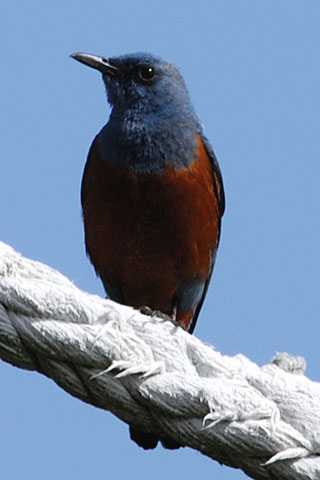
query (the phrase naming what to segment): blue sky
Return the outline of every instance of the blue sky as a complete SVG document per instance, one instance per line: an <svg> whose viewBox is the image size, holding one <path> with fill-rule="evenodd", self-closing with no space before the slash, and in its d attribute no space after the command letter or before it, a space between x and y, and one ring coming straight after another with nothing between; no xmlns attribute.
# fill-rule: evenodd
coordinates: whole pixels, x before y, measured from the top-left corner
<svg viewBox="0 0 320 480"><path fill-rule="evenodd" d="M226 354L242 353L261 365L268 362L278 350L303 355L307 361L307 375L315 380L319 379L319 327L320 155L319 137L320 107L319 94L320 0L271 0L258 2L254 0L146 1L31 1L2 0L0 15L1 47L1 113L0 238L27 256L46 263L62 272L84 290L103 295L103 290L85 255L80 210L79 190L83 168L90 143L108 117L109 112L100 75L76 63L68 57L71 52L82 51L110 56L135 51L150 51L176 63L185 77L194 103L219 160L225 184L227 202L220 247L212 283L195 332L197 336ZM44 376L14 368L2 362L0 366L1 389L0 404L1 441L0 446L1 476L4 480L73 479L101 478L134 479L207 479L234 480L247 477L239 471L221 466L191 449L169 452L159 448L147 454L128 440L127 426L110 414L75 400Z"/></svg>

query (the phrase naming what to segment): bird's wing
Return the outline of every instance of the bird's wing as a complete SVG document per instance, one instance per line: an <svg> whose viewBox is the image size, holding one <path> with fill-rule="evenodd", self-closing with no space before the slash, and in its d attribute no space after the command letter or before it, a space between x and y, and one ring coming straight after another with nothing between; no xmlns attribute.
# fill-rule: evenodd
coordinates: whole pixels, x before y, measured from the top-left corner
<svg viewBox="0 0 320 480"><path fill-rule="evenodd" d="M94 153L96 152L97 148L97 136L96 136L93 141L91 145L90 149L88 153L87 161L84 168L81 185L81 203L83 207L86 197L88 180L92 170L94 167Z"/></svg>
<svg viewBox="0 0 320 480"><path fill-rule="evenodd" d="M201 140L205 149L209 159L212 166L213 182L213 187L215 191L218 202L220 214L220 217L222 217L224 213L225 209L225 196L223 183L221 171L216 157L212 148L207 138L203 135L201 135Z"/></svg>
<svg viewBox="0 0 320 480"><path fill-rule="evenodd" d="M223 183L221 171L216 157L212 148L208 140L204 135L200 135L200 139L204 147L211 165L212 169L212 183L215 194L217 199L220 217L219 232L215 249L212 260L211 268L210 269L204 286L202 295L198 304L195 310L192 320L188 329L189 333L193 333L199 314L206 296L212 273L215 261L216 252L219 245L221 228L221 219L224 213L225 209L225 196Z"/></svg>

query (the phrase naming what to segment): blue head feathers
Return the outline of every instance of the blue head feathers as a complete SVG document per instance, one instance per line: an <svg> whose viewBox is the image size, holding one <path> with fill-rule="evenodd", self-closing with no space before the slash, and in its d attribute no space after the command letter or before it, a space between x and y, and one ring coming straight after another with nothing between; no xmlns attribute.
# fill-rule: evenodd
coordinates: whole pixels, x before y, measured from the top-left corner
<svg viewBox="0 0 320 480"><path fill-rule="evenodd" d="M193 161L196 148L196 132L201 133L201 126L190 100L184 80L174 64L168 63L153 55L145 53L130 54L117 57L107 58L86 54L79 53L71 56L77 60L100 71L106 87L108 100L112 108L110 119L98 136L101 154L108 162L129 167L141 172L152 172L163 171L170 162L175 168L187 167Z"/></svg>

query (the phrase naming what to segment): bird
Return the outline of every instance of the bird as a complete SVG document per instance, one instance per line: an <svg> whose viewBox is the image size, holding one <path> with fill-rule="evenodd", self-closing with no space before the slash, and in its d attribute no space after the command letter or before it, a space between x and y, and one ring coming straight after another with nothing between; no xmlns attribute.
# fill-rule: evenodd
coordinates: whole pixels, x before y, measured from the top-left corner
<svg viewBox="0 0 320 480"><path fill-rule="evenodd" d="M101 72L111 110L108 121L94 139L88 154L81 183L81 199L86 251L110 299L142 310L146 308L153 312L160 312L188 332L193 332L208 289L219 244L222 218L225 208L225 195L220 167L194 108L184 80L175 64L170 63L151 53L140 52L108 57L85 53L74 53L70 57ZM130 425L130 438L144 449L155 448L159 440L165 448L178 448L180 444L167 437L159 438L151 433L141 431L136 425Z"/></svg>

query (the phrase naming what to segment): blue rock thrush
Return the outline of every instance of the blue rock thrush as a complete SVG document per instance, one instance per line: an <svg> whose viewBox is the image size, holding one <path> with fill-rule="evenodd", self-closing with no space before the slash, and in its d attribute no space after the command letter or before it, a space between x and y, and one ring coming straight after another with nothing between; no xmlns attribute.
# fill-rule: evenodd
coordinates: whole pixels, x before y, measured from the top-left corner
<svg viewBox="0 0 320 480"><path fill-rule="evenodd" d="M86 250L97 273L100 277L109 298L117 302L139 308L147 306L153 311L159 311L169 316L192 334L205 297L212 272L220 236L221 220L225 206L224 190L220 168L193 107L184 81L176 66L148 53L140 53L108 58L77 52L73 58L101 72L106 87L108 100L112 108L109 120L95 138L90 149L82 180L81 195L84 222ZM131 438L145 449L154 448L158 442L158 437L130 425ZM178 448L178 444L170 438L159 438L166 448Z"/></svg>

